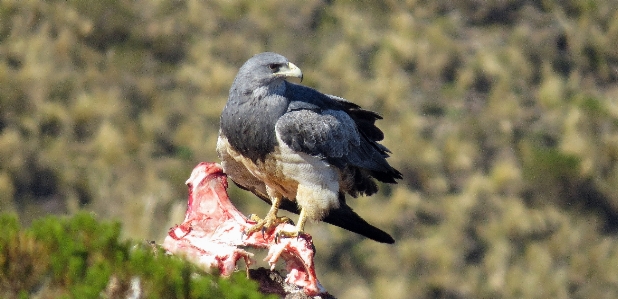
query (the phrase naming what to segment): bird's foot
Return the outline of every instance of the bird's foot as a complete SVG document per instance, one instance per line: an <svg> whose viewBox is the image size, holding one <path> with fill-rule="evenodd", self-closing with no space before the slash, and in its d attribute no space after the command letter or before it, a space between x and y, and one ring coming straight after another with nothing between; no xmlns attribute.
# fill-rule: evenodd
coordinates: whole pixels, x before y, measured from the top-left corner
<svg viewBox="0 0 618 299"><path fill-rule="evenodd" d="M263 219L252 213L249 217L250 220L257 222L257 223L243 233L248 236L255 232L262 230L262 236L264 239L264 234L274 228L283 223L294 224L290 218L284 216L280 217L268 215Z"/></svg>
<svg viewBox="0 0 618 299"><path fill-rule="evenodd" d="M289 231L281 230L276 233L275 238L275 243L279 243L277 242L282 238L297 238L297 239L305 232L301 229L296 228L298 229L294 231Z"/></svg>

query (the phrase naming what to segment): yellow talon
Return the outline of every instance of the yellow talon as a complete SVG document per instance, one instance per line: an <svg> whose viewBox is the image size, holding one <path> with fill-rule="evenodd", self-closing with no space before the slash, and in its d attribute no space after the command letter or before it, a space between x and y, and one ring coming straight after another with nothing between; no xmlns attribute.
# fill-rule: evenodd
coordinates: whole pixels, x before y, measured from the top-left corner
<svg viewBox="0 0 618 299"><path fill-rule="evenodd" d="M286 231L280 230L282 231L278 231L275 236L275 243L278 243L281 237L282 238L291 238L295 237L298 239L304 232L300 230L289 232L291 231Z"/></svg>
<svg viewBox="0 0 618 299"><path fill-rule="evenodd" d="M294 224L288 217L278 217L277 214L281 200L281 196L273 198L271 208L264 219L259 218L257 215L253 214L248 217L257 223L247 230L244 235L249 235L260 230L262 231L262 237L265 238L265 232L274 228L283 223ZM280 238L290 238L294 237L299 238L304 232L304 227L307 217L304 209L301 209L299 219L298 225L296 225L296 230L292 231L287 231L281 230L276 233L275 237L275 241L277 244Z"/></svg>
<svg viewBox="0 0 618 299"><path fill-rule="evenodd" d="M245 232L245 235L249 235L261 229L263 237L264 237L265 232L270 230L276 227L280 224L284 223L288 223L293 224L290 218L284 216L280 217L275 216L270 218L268 216L263 219L259 218L257 215L253 214L249 217L250 220L258 222L250 228Z"/></svg>
<svg viewBox="0 0 618 299"><path fill-rule="evenodd" d="M293 223L288 217L278 217L277 214L281 199L280 197L275 197L272 201L272 206L264 219L260 219L257 215L254 214L250 215L250 219L257 222L257 223L247 230L244 234L249 235L260 230L262 231L262 236L264 237L265 232L274 228L282 223Z"/></svg>
<svg viewBox="0 0 618 299"><path fill-rule="evenodd" d="M306 214L304 210L305 209L301 209L298 225L296 225L296 230L294 231L287 231L281 230L276 234L275 239L275 243L278 243L279 238L291 238L296 237L297 239L301 236L300 235L304 233L304 225L306 221Z"/></svg>

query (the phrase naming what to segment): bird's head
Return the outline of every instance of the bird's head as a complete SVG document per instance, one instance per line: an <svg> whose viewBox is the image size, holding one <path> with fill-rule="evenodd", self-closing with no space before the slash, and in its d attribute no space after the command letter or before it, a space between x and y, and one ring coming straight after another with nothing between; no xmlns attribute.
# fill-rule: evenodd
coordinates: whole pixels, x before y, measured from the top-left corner
<svg viewBox="0 0 618 299"><path fill-rule="evenodd" d="M265 52L256 55L249 59L240 69L236 77L235 84L247 84L251 86L243 86L243 89L268 86L273 84L277 85L288 78L298 78L302 81L303 76L302 72L297 66L290 62L283 56L279 54L271 52Z"/></svg>

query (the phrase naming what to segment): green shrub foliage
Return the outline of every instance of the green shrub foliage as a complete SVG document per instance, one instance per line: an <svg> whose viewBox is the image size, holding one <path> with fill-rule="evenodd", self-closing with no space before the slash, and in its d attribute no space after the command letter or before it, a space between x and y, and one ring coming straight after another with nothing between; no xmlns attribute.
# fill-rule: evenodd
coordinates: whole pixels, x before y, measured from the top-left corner
<svg viewBox="0 0 618 299"><path fill-rule="evenodd" d="M167 255L164 251L155 245L120 240L120 225L116 223L100 223L91 214L79 213L70 218L48 217L35 221L29 229L21 229L17 222L16 217L5 214L0 215L0 224L4 231L0 239L0 298L126 298L131 296L138 298L268 298L257 291L257 284L246 277L246 273L242 271L227 278L205 273L189 263L179 258Z"/></svg>

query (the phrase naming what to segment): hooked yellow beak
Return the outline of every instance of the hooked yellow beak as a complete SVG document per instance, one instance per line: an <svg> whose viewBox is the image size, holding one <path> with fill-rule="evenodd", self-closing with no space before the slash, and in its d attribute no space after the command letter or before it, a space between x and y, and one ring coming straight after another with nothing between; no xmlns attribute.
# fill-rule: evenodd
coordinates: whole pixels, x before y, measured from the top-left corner
<svg viewBox="0 0 618 299"><path fill-rule="evenodd" d="M287 66L282 66L276 74L279 75L289 78L290 77L299 78L302 83L303 76L302 71L294 64L290 62L288 62Z"/></svg>

